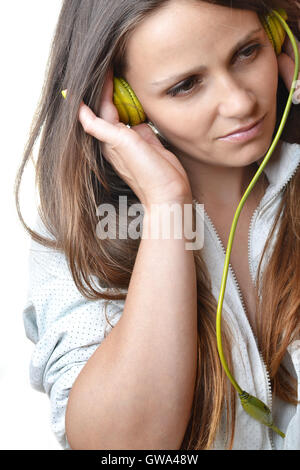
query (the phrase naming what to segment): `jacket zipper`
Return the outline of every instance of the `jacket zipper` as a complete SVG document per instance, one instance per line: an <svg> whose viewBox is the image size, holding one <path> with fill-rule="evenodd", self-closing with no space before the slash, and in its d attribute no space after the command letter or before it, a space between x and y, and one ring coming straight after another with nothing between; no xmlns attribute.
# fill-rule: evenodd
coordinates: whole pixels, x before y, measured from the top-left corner
<svg viewBox="0 0 300 470"><path fill-rule="evenodd" d="M266 379L267 385L267 403L272 415L272 391L271 384L270 375L265 362L262 354L260 350L257 346L262 365L263 365L264 373ZM260 209L259 208L260 204L255 210L252 216L249 228L248 237L248 263L249 267L250 275L252 279L253 283L255 283L255 281L251 267L250 246L251 233L254 219L257 213ZM272 430L269 427L268 430L269 439L271 444L272 450L275 450L275 447L272 435ZM250 322L248 322L254 338L258 346L258 340L256 335L255 335ZM276 194L271 200L278 195L282 188ZM266 203L261 209L261 210L265 207ZM271 201L269 199L268 203Z"/></svg>
<svg viewBox="0 0 300 470"><path fill-rule="evenodd" d="M262 354L257 346L260 358L262 363L267 385L267 404L272 414L272 395L270 377L265 363ZM229 262L229 269L231 273L243 308L251 331L257 345L257 338L255 335L247 316L247 311L241 290L239 285L234 270ZM212 227L220 245L222 249L224 256L226 256L226 252L223 245L222 241L219 236L217 231L211 219L204 208L204 211ZM271 446L273 450L275 449L271 433L271 429L268 428L270 443L271 441ZM249 245L249 234L248 236L248 247ZM255 215L253 214L251 223ZM193 201L197 202L196 200ZM249 258L248 261L249 263Z"/></svg>

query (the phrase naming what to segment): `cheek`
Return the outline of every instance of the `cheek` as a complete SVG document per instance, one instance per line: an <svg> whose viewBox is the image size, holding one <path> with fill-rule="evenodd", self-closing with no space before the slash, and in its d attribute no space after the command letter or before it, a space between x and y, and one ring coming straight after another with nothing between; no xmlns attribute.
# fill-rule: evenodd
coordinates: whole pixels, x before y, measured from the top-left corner
<svg viewBox="0 0 300 470"><path fill-rule="evenodd" d="M206 147L209 130L209 126L207 120L207 116L196 112L192 117L190 111L187 113L182 110L181 116L175 119L174 113L171 122L169 118L169 124L166 124L165 136L170 144L174 146L174 151L183 152L190 155L198 156L200 150Z"/></svg>
<svg viewBox="0 0 300 470"><path fill-rule="evenodd" d="M203 134L206 135L209 127L209 117L212 112L212 103L210 102L208 109L203 103L203 98L198 96L200 95L196 93L187 100L181 102L178 98L178 104L171 106L168 115L167 124L170 132L174 137L178 137L183 141L190 140L196 135L198 136Z"/></svg>
<svg viewBox="0 0 300 470"><path fill-rule="evenodd" d="M177 143L177 145L183 145L186 143L191 143L200 138L202 140L207 136L208 126L207 117L202 114L194 112L192 116L190 109L187 113L184 109L177 117L173 115L171 123L169 119L168 129L168 133L170 140Z"/></svg>
<svg viewBox="0 0 300 470"><path fill-rule="evenodd" d="M275 53L271 52L269 56L268 60L263 61L259 69L257 74L256 81L259 91L260 89L259 96L265 101L269 103L274 100L276 100L276 97L278 85L278 64L277 59Z"/></svg>
<svg viewBox="0 0 300 470"><path fill-rule="evenodd" d="M152 121L161 132L168 140L172 141L177 139L181 140L187 137L187 133L190 136L194 127L194 118L191 118L190 111L187 114L185 107L181 106L170 106L165 103L159 103L155 105L152 100L152 103L144 107L144 109L150 121Z"/></svg>

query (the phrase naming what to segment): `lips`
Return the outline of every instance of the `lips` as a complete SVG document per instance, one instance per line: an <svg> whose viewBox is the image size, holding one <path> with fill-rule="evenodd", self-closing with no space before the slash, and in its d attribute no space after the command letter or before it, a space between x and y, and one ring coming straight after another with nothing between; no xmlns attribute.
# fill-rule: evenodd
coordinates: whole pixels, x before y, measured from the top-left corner
<svg viewBox="0 0 300 470"><path fill-rule="evenodd" d="M220 137L221 138L227 137L232 135L244 132L249 130L254 127L261 121L262 121L263 117L248 125L235 130L227 134Z"/></svg>

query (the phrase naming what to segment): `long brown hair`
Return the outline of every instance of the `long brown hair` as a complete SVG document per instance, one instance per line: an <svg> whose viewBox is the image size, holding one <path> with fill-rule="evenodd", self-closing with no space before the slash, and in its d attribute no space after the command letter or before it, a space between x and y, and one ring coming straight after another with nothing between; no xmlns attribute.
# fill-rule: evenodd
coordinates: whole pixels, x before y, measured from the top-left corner
<svg viewBox="0 0 300 470"><path fill-rule="evenodd" d="M33 239L42 245L60 250L65 254L76 286L87 299L127 299L122 289L128 289L140 241L129 239L103 240L96 236L97 206L107 203L114 205L117 213L119 196L127 196L129 204L139 202L133 191L117 174L102 154L99 142L84 132L77 118L79 106L82 100L96 112L106 74L111 65L120 71L124 65L127 38L136 25L150 13L166 4L170 0L64 0L52 44L43 90L32 124L24 155L17 174L15 186L16 206L21 223ZM291 403L296 403L296 388L287 384L287 372L280 363L290 342L299 333L300 227L300 169L285 188L279 213L274 228L282 215L276 243L270 260L263 274L261 304L257 299L258 343L265 359L276 395ZM198 352L198 363L193 405L189 423L181 447L183 449L211 449L223 411L227 408L228 448L232 448L234 436L235 408L235 392L231 390L218 358L215 331L215 318L217 303L211 291L211 281L200 250L194 252L197 276ZM35 162L36 180L40 201L38 214L53 239L43 238L25 223L20 210L19 193L23 173L41 131L42 131L37 161ZM297 2L285 0L272 1L244 0L204 0L211 3L234 8L251 10L264 15L271 8L282 7L288 12L290 29L300 38L297 24L300 14ZM293 105L281 139L291 143L300 143L300 108ZM279 76L278 98L277 129L289 93ZM230 337L228 331L224 338L227 358L230 364ZM60 91L67 88L72 90L68 100L63 100ZM108 289L104 292L97 289L97 282Z"/></svg>

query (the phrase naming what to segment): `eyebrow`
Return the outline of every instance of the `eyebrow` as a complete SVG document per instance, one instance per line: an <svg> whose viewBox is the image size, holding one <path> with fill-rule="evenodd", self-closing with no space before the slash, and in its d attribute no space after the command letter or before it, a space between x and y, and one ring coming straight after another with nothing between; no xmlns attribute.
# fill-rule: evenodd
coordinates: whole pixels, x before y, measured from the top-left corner
<svg viewBox="0 0 300 470"><path fill-rule="evenodd" d="M198 66L190 70L183 73L178 74L159 81L153 82L150 84L156 86L169 82L177 80L179 80L184 77L190 75L202 72L208 69L207 68L206 66L202 65L203 66ZM229 54L230 55L232 55L236 53L239 49L241 47L255 34L264 30L260 27L252 31L246 35L243 39L239 40L237 44L232 48Z"/></svg>

